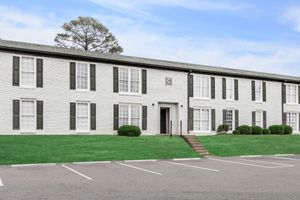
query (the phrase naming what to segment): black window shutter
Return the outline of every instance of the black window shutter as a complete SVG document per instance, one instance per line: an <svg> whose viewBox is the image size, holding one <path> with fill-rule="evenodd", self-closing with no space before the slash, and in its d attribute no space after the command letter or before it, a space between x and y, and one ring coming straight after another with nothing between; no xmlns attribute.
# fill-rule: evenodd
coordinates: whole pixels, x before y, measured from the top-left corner
<svg viewBox="0 0 300 200"><path fill-rule="evenodd" d="M18 100L13 100L13 130L19 130L20 128L20 101Z"/></svg>
<svg viewBox="0 0 300 200"><path fill-rule="evenodd" d="M234 93L235 97L234 95L235 99L235 100L239 100L239 96L238 83L238 79L234 79Z"/></svg>
<svg viewBox="0 0 300 200"><path fill-rule="evenodd" d="M147 106L142 106L142 130L147 130Z"/></svg>
<svg viewBox="0 0 300 200"><path fill-rule="evenodd" d="M282 124L286 125L287 113L283 113L282 120Z"/></svg>
<svg viewBox="0 0 300 200"><path fill-rule="evenodd" d="M224 109L223 112L223 124L226 124L226 114L227 110Z"/></svg>
<svg viewBox="0 0 300 200"><path fill-rule="evenodd" d="M298 86L298 102L300 105L300 86Z"/></svg>
<svg viewBox="0 0 300 200"><path fill-rule="evenodd" d="M216 119L215 121L216 118L215 113L215 109L211 109L211 131L215 131L216 129Z"/></svg>
<svg viewBox="0 0 300 200"><path fill-rule="evenodd" d="M42 130L43 128L43 101L37 101L37 120L36 118L37 122L36 127L38 130Z"/></svg>
<svg viewBox="0 0 300 200"><path fill-rule="evenodd" d="M189 131L193 130L193 116L194 112L193 114L193 108L189 108L188 117L188 127Z"/></svg>
<svg viewBox="0 0 300 200"><path fill-rule="evenodd" d="M113 130L118 130L119 126L119 106L118 104L114 104L113 111L113 116L114 114L113 118L114 122L113 120Z"/></svg>
<svg viewBox="0 0 300 200"><path fill-rule="evenodd" d="M236 130L239 126L239 110L235 110L235 128Z"/></svg>
<svg viewBox="0 0 300 200"><path fill-rule="evenodd" d="M283 84L282 87L282 102L285 103L286 103L286 85Z"/></svg>
<svg viewBox="0 0 300 200"><path fill-rule="evenodd" d="M255 93L255 81L251 81L251 89L252 97L252 101L255 101L256 100Z"/></svg>
<svg viewBox="0 0 300 200"><path fill-rule="evenodd" d="M90 64L90 90L92 91L96 91L96 65L94 64Z"/></svg>
<svg viewBox="0 0 300 200"><path fill-rule="evenodd" d="M256 120L256 112L254 110L252 113L252 126L253 126L257 125L255 124Z"/></svg>
<svg viewBox="0 0 300 200"><path fill-rule="evenodd" d="M118 80L118 67L113 67L113 91L114 93L118 93L119 92L119 88L117 87L119 87L118 83L119 85Z"/></svg>
<svg viewBox="0 0 300 200"><path fill-rule="evenodd" d="M211 77L211 99L215 99L215 77Z"/></svg>
<svg viewBox="0 0 300 200"><path fill-rule="evenodd" d="M75 90L76 88L76 63L74 62L70 62L70 88L71 90Z"/></svg>
<svg viewBox="0 0 300 200"><path fill-rule="evenodd" d="M263 92L263 102L266 102L266 82L262 82Z"/></svg>
<svg viewBox="0 0 300 200"><path fill-rule="evenodd" d="M147 92L147 70L143 69L142 72L142 94L146 94Z"/></svg>
<svg viewBox="0 0 300 200"><path fill-rule="evenodd" d="M95 103L91 103L90 106L90 121L91 119L90 124L91 122L90 126L91 131L92 130L96 130L96 105Z"/></svg>
<svg viewBox="0 0 300 200"><path fill-rule="evenodd" d="M43 86L43 59L37 59L36 62L36 73L37 71L36 76L36 87L42 88Z"/></svg>
<svg viewBox="0 0 300 200"><path fill-rule="evenodd" d="M222 78L222 99L226 99L226 78Z"/></svg>
<svg viewBox="0 0 300 200"><path fill-rule="evenodd" d="M267 126L267 112L265 111L263 111L263 128L266 128Z"/></svg>
<svg viewBox="0 0 300 200"><path fill-rule="evenodd" d="M12 82L13 86L19 86L19 82L20 66L20 57L14 56L13 57L13 84Z"/></svg>
<svg viewBox="0 0 300 200"><path fill-rule="evenodd" d="M76 130L76 104L75 102L71 102L70 105L70 130Z"/></svg>
<svg viewBox="0 0 300 200"><path fill-rule="evenodd" d="M188 77L188 97L193 97L193 75L189 74Z"/></svg>

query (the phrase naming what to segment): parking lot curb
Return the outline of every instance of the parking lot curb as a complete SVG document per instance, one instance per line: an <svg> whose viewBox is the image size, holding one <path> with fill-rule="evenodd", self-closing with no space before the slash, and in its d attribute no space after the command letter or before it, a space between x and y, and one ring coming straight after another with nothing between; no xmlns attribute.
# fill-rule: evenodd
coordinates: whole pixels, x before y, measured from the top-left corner
<svg viewBox="0 0 300 200"><path fill-rule="evenodd" d="M243 155L238 157L245 158L249 158L254 157L252 158L259 157L263 157L263 155Z"/></svg>
<svg viewBox="0 0 300 200"><path fill-rule="evenodd" d="M171 160L175 161L179 161L192 160L199 160L202 158L176 158Z"/></svg>
<svg viewBox="0 0 300 200"><path fill-rule="evenodd" d="M85 162L73 162L71 163L76 165L79 164L108 164L112 162L110 161L87 161Z"/></svg>
<svg viewBox="0 0 300 200"><path fill-rule="evenodd" d="M54 166L59 164L57 163L38 163L34 164L15 164L10 166L13 167L32 167L39 166L43 166L47 167L48 166Z"/></svg>

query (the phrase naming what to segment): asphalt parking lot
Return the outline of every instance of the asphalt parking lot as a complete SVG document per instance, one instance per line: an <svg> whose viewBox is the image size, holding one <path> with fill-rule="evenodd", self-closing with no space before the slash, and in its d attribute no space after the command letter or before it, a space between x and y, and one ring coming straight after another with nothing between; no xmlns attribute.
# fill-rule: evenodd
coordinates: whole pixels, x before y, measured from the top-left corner
<svg viewBox="0 0 300 200"><path fill-rule="evenodd" d="M57 200L64 199L128 199L132 200L149 199L222 199L273 199L282 199L287 200L291 199L300 200L300 155L288 156L281 156L247 157L246 158L236 157L227 158L213 157L205 158L198 160L171 160L134 162L124 162L77 164L68 164L37 166L4 166L0 167L0 200L13 199L25 199L32 200L53 199Z"/></svg>

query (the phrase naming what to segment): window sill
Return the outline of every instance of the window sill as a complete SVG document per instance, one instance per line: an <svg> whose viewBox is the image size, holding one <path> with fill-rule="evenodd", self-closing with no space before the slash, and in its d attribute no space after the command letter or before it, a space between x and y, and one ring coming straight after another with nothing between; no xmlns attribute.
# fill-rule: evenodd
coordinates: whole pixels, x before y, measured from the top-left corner
<svg viewBox="0 0 300 200"><path fill-rule="evenodd" d="M300 105L300 104L294 103L285 103L286 105L291 106L295 106Z"/></svg>
<svg viewBox="0 0 300 200"><path fill-rule="evenodd" d="M255 101L256 104L263 104L263 101Z"/></svg>
<svg viewBox="0 0 300 200"><path fill-rule="evenodd" d="M131 93L119 93L120 96L133 96L140 97L143 95L139 93L138 94L132 93Z"/></svg>
<svg viewBox="0 0 300 200"><path fill-rule="evenodd" d="M25 86L19 86L20 89L29 89L33 90L37 88L38 87Z"/></svg>
<svg viewBox="0 0 300 200"><path fill-rule="evenodd" d="M208 98L194 97L192 97L192 98L192 99L197 100L203 100L208 101L212 99L210 97Z"/></svg>
<svg viewBox="0 0 300 200"><path fill-rule="evenodd" d="M77 92L86 93L90 92L90 90L76 89L75 91Z"/></svg>
<svg viewBox="0 0 300 200"><path fill-rule="evenodd" d="M230 102L234 102L236 100L232 99L226 99L226 101Z"/></svg>

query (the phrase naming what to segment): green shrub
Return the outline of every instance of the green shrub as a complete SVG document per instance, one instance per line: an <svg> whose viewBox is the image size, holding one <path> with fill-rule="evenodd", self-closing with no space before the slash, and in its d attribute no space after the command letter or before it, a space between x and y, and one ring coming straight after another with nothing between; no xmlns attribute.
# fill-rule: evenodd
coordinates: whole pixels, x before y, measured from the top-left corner
<svg viewBox="0 0 300 200"><path fill-rule="evenodd" d="M141 131L139 127L138 126L130 125L124 125L120 127L119 127L118 131L118 135L121 136L136 136L136 137L141 135Z"/></svg>
<svg viewBox="0 0 300 200"><path fill-rule="evenodd" d="M262 134L269 135L267 134L271 134L271 131L269 129L265 128L262 130Z"/></svg>
<svg viewBox="0 0 300 200"><path fill-rule="evenodd" d="M276 134L283 135L284 133L284 127L281 125L273 125L269 127L269 129L271 132L271 134Z"/></svg>
<svg viewBox="0 0 300 200"><path fill-rule="evenodd" d="M282 125L284 129L284 134L287 135L291 135L293 132L293 130L291 126L286 125Z"/></svg>
<svg viewBox="0 0 300 200"><path fill-rule="evenodd" d="M225 132L226 133L228 131L229 127L227 124L222 124L218 126L217 132L220 133L224 133Z"/></svg>
<svg viewBox="0 0 300 200"><path fill-rule="evenodd" d="M240 134L247 135L253 134L252 133L252 127L247 125L243 125L239 127L236 129L240 131Z"/></svg>
<svg viewBox="0 0 300 200"><path fill-rule="evenodd" d="M232 133L235 135L239 135L240 134L240 130L234 130Z"/></svg>
<svg viewBox="0 0 300 200"><path fill-rule="evenodd" d="M257 135L262 134L263 130L261 127L257 126L252 126L252 133L253 135Z"/></svg>

